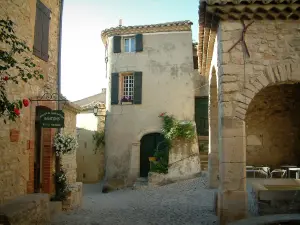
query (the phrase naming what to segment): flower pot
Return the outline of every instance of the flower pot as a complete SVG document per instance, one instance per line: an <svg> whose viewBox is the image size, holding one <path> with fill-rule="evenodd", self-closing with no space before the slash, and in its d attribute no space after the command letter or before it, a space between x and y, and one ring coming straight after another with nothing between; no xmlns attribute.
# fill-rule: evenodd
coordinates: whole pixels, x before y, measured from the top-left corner
<svg viewBox="0 0 300 225"><path fill-rule="evenodd" d="M156 161L156 157L148 157L149 161L152 162Z"/></svg>

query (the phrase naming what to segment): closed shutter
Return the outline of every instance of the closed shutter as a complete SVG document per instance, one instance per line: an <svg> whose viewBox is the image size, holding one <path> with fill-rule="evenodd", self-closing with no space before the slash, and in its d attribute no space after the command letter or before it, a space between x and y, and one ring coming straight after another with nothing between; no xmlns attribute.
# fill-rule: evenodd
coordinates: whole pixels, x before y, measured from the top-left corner
<svg viewBox="0 0 300 225"><path fill-rule="evenodd" d="M113 39L113 52L116 53L120 53L121 51L121 36L114 36Z"/></svg>
<svg viewBox="0 0 300 225"><path fill-rule="evenodd" d="M34 54L40 58L46 61L48 61L49 55L48 56L49 40L50 19L50 11L42 2L38 0L36 6L36 14L35 31L34 50Z"/></svg>
<svg viewBox="0 0 300 225"><path fill-rule="evenodd" d="M140 52L143 51L143 36L142 34L138 34L135 36L136 42L136 52Z"/></svg>
<svg viewBox="0 0 300 225"><path fill-rule="evenodd" d="M119 74L117 73L112 73L111 80L111 104L114 105L119 103Z"/></svg>
<svg viewBox="0 0 300 225"><path fill-rule="evenodd" d="M142 104L142 72L134 72L134 104Z"/></svg>

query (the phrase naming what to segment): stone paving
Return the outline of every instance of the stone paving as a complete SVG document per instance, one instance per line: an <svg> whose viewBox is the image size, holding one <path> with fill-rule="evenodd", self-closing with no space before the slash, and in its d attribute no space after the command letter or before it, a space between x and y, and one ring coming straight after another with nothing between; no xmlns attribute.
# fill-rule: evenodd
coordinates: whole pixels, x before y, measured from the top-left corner
<svg viewBox="0 0 300 225"><path fill-rule="evenodd" d="M193 179L155 188L149 188L142 190L121 190L105 194L101 193L101 184L89 185L84 185L84 191L83 208L58 215L52 220L52 225L143 225L186 225L205 225L219 224L215 215L213 208L214 202L214 194L215 190L206 189L207 180L204 176L199 178Z"/></svg>

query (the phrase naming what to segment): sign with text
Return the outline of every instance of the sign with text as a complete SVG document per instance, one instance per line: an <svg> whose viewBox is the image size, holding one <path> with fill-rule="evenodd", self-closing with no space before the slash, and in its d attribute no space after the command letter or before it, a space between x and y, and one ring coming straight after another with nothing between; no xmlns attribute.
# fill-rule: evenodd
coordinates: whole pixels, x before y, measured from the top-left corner
<svg viewBox="0 0 300 225"><path fill-rule="evenodd" d="M64 127L64 112L61 110L49 110L42 112L40 115L40 119L41 127L46 128L60 128Z"/></svg>

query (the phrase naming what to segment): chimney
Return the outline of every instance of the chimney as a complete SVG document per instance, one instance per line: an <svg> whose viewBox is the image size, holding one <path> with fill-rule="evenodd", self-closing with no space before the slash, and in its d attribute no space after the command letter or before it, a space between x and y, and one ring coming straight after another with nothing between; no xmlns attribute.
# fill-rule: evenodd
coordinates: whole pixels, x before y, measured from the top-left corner
<svg viewBox="0 0 300 225"><path fill-rule="evenodd" d="M119 19L119 26L122 26L122 19Z"/></svg>

